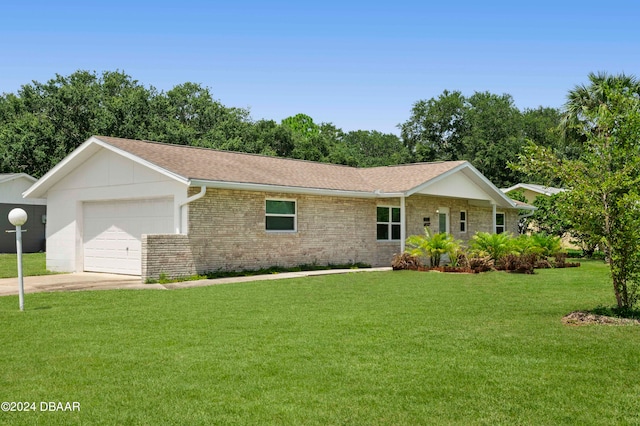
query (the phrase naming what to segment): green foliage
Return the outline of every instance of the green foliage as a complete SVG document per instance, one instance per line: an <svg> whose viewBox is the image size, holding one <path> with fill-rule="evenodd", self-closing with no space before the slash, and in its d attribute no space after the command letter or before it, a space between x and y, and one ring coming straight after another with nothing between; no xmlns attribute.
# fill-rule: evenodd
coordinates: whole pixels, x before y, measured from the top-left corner
<svg viewBox="0 0 640 426"><path fill-rule="evenodd" d="M425 227L425 235L414 235L407 238L406 243L406 252L414 256L423 256L429 259L429 266L439 266L443 255L448 255L450 259L457 258L457 253L460 247L461 242L454 239L451 234L441 233L431 234L429 228Z"/></svg>
<svg viewBox="0 0 640 426"><path fill-rule="evenodd" d="M413 106L410 119L401 125L401 134L405 145L416 161L468 160L495 184L499 186L508 186L522 181L520 171L504 167L505 162L512 160L521 152L526 140L531 139L541 144L555 148L560 145L560 135L552 130L560 123L559 111L551 108L542 108L521 112L516 108L511 95L497 95L486 92L477 92L467 98L459 92L450 92L445 90L439 97L416 102Z"/></svg>
<svg viewBox="0 0 640 426"><path fill-rule="evenodd" d="M565 193L560 193L547 196L539 196L534 200L533 204L537 209L530 218L534 225L538 231L561 237L567 233L571 232L573 229L571 221L565 211L558 207Z"/></svg>
<svg viewBox="0 0 640 426"><path fill-rule="evenodd" d="M455 160L462 159L465 151L463 145L462 140L466 132L465 116L467 107L465 97L458 91L450 92L446 90L436 99L420 100L413 105L411 118L401 125L401 132L405 145L414 155L415 161Z"/></svg>
<svg viewBox="0 0 640 426"><path fill-rule="evenodd" d="M154 87L146 87L121 71L98 73L79 70L68 76L57 75L46 83L33 82L24 86L15 94L0 95L0 172L24 172L39 178L83 142L92 135L99 135L151 140L162 142L293 158L365 167L399 164L409 162L412 156L397 136L373 131L357 131L346 134L330 123L315 123L309 115L299 114L284 119L280 124L270 120L252 121L247 109L227 107L214 98L209 88L190 82L179 84L166 92L158 92Z"/></svg>
<svg viewBox="0 0 640 426"><path fill-rule="evenodd" d="M99 135L154 140L162 142L218 148L224 148L228 145L235 146L249 137L250 122L248 111L236 108L228 108L213 99L209 89L193 83L179 85L165 93L158 93L153 87L147 88L123 72L105 72L100 75L86 71L77 71L67 77L59 75L45 83L34 82L21 87L17 94L5 94L0 97L0 172L24 172L39 178L78 146L92 135Z"/></svg>
<svg viewBox="0 0 640 426"><path fill-rule="evenodd" d="M317 264L304 264L292 267L272 266L272 267L257 269L249 269L238 271L229 271L219 270L206 272L203 276L198 276L194 279L200 279L205 278L210 279L261 275L274 274L290 272L311 271L329 270L336 269L354 269L371 268L371 265L360 262L354 262L356 263L336 264L329 264L325 265Z"/></svg>
<svg viewBox="0 0 640 426"><path fill-rule="evenodd" d="M505 194L509 197L514 200L515 200L527 203L527 200L524 194L524 190L522 189L516 189L518 190L513 190Z"/></svg>
<svg viewBox="0 0 640 426"><path fill-rule="evenodd" d="M370 167L391 165L409 163L411 158L408 150L397 136L393 134L386 134L376 131L366 131L360 130L350 132L344 135L342 140L344 148L348 151L358 166L363 167ZM330 162L341 163L338 161L332 161ZM334 154L330 153L330 158Z"/></svg>
<svg viewBox="0 0 640 426"><path fill-rule="evenodd" d="M533 234L527 238L529 238L533 247L532 253L533 252L545 257L550 257L554 256L559 253L564 252L561 241L561 238L557 236L551 235L542 232L540 233Z"/></svg>
<svg viewBox="0 0 640 426"><path fill-rule="evenodd" d="M590 242L598 242L608 255L614 292L619 309L632 309L638 298L637 290L640 279L640 149L640 83L633 77L623 75L589 74L590 85L577 87L569 93L563 124L565 132L580 135L584 144L578 159L563 159L547 148L529 145L520 159L520 170L539 175L541 171L548 176L559 177L570 190L560 197L558 207L565 217L571 217L572 226L580 234L588 236Z"/></svg>
<svg viewBox="0 0 640 426"><path fill-rule="evenodd" d="M515 106L510 95L497 95L486 92L477 92L468 99L469 108L467 116L469 131L463 139L466 152L464 158L468 160L493 183L499 186L507 187L522 181L520 173L504 166L506 158L514 158L521 152L524 142L521 113Z"/></svg>
<svg viewBox="0 0 640 426"><path fill-rule="evenodd" d="M470 249L471 253L477 256L489 256L492 260L496 261L507 254L514 253L515 249L512 236L508 233L492 234L485 232L477 232L472 238L470 242Z"/></svg>

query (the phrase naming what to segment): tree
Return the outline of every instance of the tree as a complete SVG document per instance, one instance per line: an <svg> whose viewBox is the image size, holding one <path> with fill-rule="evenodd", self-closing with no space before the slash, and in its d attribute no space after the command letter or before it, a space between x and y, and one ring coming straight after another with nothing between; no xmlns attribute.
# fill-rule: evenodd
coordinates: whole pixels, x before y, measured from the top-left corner
<svg viewBox="0 0 640 426"><path fill-rule="evenodd" d="M402 138L414 161L433 161L468 160L491 181L498 186L510 186L520 181L521 175L516 171L504 166L521 152L525 140L522 114L515 106L512 98L509 94L497 95L486 92L477 92L467 98L459 92L450 92L445 90L437 99L422 100L415 103L409 120L401 125Z"/></svg>
<svg viewBox="0 0 640 426"><path fill-rule="evenodd" d="M532 141L537 145L549 147L555 151L560 158L578 158L581 144L574 138L570 138L564 137L561 128L561 124L563 120L563 114L560 109L547 107L539 107L535 109L527 109L522 113L523 129L523 135L526 140Z"/></svg>
<svg viewBox="0 0 640 426"><path fill-rule="evenodd" d="M348 154L356 166L365 167L385 166L406 163L410 161L410 157L409 152L400 139L395 134L386 134L376 131L369 131L360 130L348 132L342 139L343 148Z"/></svg>
<svg viewBox="0 0 640 426"><path fill-rule="evenodd" d="M610 97L612 88L616 86L618 91L623 91L632 96L636 96L640 95L640 81L633 76L628 76L624 74L616 75L612 75L602 72L596 73L589 73L588 78L591 84L587 85L582 84L576 86L568 93L561 122L561 128L565 133L574 131L583 141L591 133L597 130L598 124L597 119L593 115L600 107L608 105L611 101Z"/></svg>
<svg viewBox="0 0 640 426"><path fill-rule="evenodd" d="M515 106L512 98L509 94L497 95L486 92L477 92L468 99L469 106L466 118L469 130L463 139L465 153L463 159L468 160L493 183L500 187L507 187L522 181L522 177L519 172L505 166L510 159L515 159L525 145L522 130L522 115Z"/></svg>
<svg viewBox="0 0 640 426"><path fill-rule="evenodd" d="M165 94L155 97L153 103L155 118L151 139L169 143L198 146L210 148L228 149L227 146L239 146L246 137L250 128L249 112L243 109L226 107L214 99L209 89L198 84L188 82L174 87Z"/></svg>
<svg viewBox="0 0 640 426"><path fill-rule="evenodd" d="M156 94L154 89L147 89L121 72L105 72L101 76L87 71L78 71L66 77L59 75L45 83L34 82L24 86L15 94L3 95L0 99L0 148L2 152L1 171L21 171L39 177L90 136L94 134L138 138L142 137L148 129L150 121L149 106L150 99Z"/></svg>
<svg viewBox="0 0 640 426"><path fill-rule="evenodd" d="M437 99L433 98L416 102L413 106L410 119L401 125L401 135L408 150L413 153L416 161L457 160L464 157L464 148L462 144L462 139L466 133L465 115L467 106L465 97L458 91L450 92L445 90Z"/></svg>
<svg viewBox="0 0 640 426"><path fill-rule="evenodd" d="M618 309L631 310L637 301L640 278L640 100L636 78L623 75L613 76L601 74L597 76L590 74L591 85L577 87L568 94L564 120L583 137L582 151L578 159L561 159L550 149L530 144L520 159L520 170L531 172L542 169L560 178L570 190L561 194L559 206L571 219L576 230L599 240L608 256L614 293Z"/></svg>
<svg viewBox="0 0 640 426"><path fill-rule="evenodd" d="M0 172L23 172L40 177L92 135L112 136L226 149L251 150L256 148L244 145L250 141L252 123L247 110L226 107L212 97L209 89L194 83L187 83L177 86L165 93L158 93L153 87L147 88L123 72L105 72L99 75L94 72L79 70L68 76L57 75L45 83L34 82L22 86L16 94L3 94L0 98ZM273 154L273 150L264 152Z"/></svg>

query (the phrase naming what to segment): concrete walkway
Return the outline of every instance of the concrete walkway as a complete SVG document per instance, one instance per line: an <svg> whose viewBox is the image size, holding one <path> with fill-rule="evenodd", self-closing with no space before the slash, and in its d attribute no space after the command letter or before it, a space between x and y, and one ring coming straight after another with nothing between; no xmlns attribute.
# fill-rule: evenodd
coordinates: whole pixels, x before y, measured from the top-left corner
<svg viewBox="0 0 640 426"><path fill-rule="evenodd" d="M152 289L161 290L187 288L223 284L270 280L294 278L324 275L363 272L390 271L391 267L381 268L345 269L294 272L252 276L186 281L167 284L143 284L139 276L121 275L102 273L93 273L87 272L49 275L24 277L24 293L63 291L100 290L121 289ZM18 295L18 278L13 278L0 279L0 296Z"/></svg>

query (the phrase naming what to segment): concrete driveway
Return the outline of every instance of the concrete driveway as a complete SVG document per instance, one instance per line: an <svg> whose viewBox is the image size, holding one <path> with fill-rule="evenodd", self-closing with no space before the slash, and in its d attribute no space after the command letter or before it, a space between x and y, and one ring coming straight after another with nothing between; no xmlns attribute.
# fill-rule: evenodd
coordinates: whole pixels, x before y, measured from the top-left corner
<svg viewBox="0 0 640 426"><path fill-rule="evenodd" d="M304 277L322 275L362 272L390 271L390 267L382 268L344 269L314 271L306 271L263 275L189 281L166 284L143 284L139 276L135 276L87 272L24 277L24 289L25 293L61 291L100 290L119 289L150 289L163 290L195 287L234 283ZM0 296L18 295L18 278L13 278L0 279Z"/></svg>
<svg viewBox="0 0 640 426"><path fill-rule="evenodd" d="M98 273L83 272L79 273L74 273L24 277L24 289L25 293L57 291L96 290L107 289L117 289L122 288L137 289L164 288L163 286L157 285L143 284L139 276L134 276ZM18 278L5 278L0 280L0 296L13 295L18 295Z"/></svg>

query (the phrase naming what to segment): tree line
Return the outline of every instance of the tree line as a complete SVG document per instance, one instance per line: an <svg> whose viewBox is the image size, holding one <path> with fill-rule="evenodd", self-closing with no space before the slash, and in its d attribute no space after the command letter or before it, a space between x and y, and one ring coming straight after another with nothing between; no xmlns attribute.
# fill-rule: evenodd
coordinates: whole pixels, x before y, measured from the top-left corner
<svg viewBox="0 0 640 426"><path fill-rule="evenodd" d="M368 130L344 131L330 123L316 123L306 114L297 114L278 122L271 120L253 120L248 109L225 106L214 98L209 88L190 82L179 84L165 92L144 85L123 72L109 71L100 73L79 70L68 76L57 75L45 83L35 82L23 85L17 92L0 95L0 172L24 172L39 178L91 135L99 135L148 140L364 167L391 165L413 162L451 160L468 160L498 186L509 186L523 180L523 174L505 166L509 161L515 161L529 140L554 149L570 152L557 129L562 117L558 109L544 107L522 111L515 106L511 96L480 92L467 97L458 92L445 91L437 98L417 101L412 107L409 119L400 125L401 135Z"/></svg>
<svg viewBox="0 0 640 426"><path fill-rule="evenodd" d="M376 131L361 131L345 132L329 123L316 124L311 117L300 113L278 123L272 120L253 120L247 109L226 106L214 98L209 88L190 82L180 84L165 92L144 85L121 71L101 73L78 71L68 76L59 75L45 83L34 82L24 85L16 92L0 95L0 172L24 172L37 177L41 176L92 135L101 135L137 139L277 156L366 167L404 163L411 160L409 153L397 136Z"/></svg>

